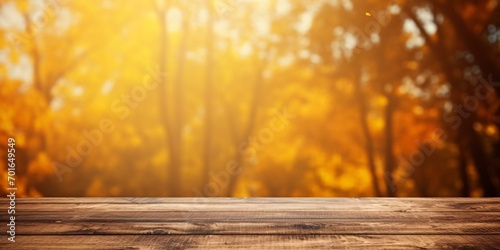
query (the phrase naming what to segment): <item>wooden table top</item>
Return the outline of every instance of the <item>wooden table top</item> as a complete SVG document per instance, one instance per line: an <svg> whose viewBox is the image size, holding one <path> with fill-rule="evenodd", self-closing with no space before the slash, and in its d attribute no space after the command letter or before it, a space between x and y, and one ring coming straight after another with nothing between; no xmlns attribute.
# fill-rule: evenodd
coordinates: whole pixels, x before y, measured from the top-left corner
<svg viewBox="0 0 500 250"><path fill-rule="evenodd" d="M252 248L257 249L282 248L325 248L330 249L347 248L459 248L500 249L500 198L17 198L16 203L16 242L10 243L4 230L0 248L25 248L30 249L53 248L113 248L165 249L204 248L216 249L227 248ZM1 223L6 230L8 200L2 199Z"/></svg>

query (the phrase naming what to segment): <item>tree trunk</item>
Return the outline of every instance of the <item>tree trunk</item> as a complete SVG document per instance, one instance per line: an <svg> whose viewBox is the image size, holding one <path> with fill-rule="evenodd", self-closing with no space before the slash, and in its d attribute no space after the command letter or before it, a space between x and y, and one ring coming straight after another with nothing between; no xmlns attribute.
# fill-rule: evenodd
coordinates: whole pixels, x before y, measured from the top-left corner
<svg viewBox="0 0 500 250"><path fill-rule="evenodd" d="M385 162L385 179L387 196L392 197L396 197L396 190L394 185L394 181L392 178L392 174L395 167L393 148L394 141L393 136L393 124L394 104L394 100L393 89L386 97L388 101L385 111Z"/></svg>
<svg viewBox="0 0 500 250"><path fill-rule="evenodd" d="M168 80L167 75L163 74L159 76L158 98L159 104L159 115L165 131L165 139L167 150L169 154L168 176L167 193L170 196L178 196L178 191L180 183L178 167L179 163L177 148L174 142L173 137L174 131L170 122L169 117L170 115L168 102L169 98L168 87ZM164 7L163 9L158 10L158 14L160 30L159 45L159 72L168 72L168 65L167 61L168 55L168 39L167 35L168 33L166 19L168 8Z"/></svg>
<svg viewBox="0 0 500 250"><path fill-rule="evenodd" d="M468 197L470 196L469 177L467 171L467 160L465 154L465 152L462 147L460 147L459 152L459 166L461 179L462 183L461 194L462 197Z"/></svg>
<svg viewBox="0 0 500 250"><path fill-rule="evenodd" d="M173 94L172 99L174 102L172 106L174 115L172 128L173 132L171 135L171 139L173 143L171 151L172 158L171 175L170 182L175 184L175 188L172 196L180 196L182 192L181 182L183 165L183 138L182 138L184 122L183 123L184 101L184 94L183 85L184 69L186 61L186 57L187 43L189 35L189 22L190 16L187 9L183 14L182 27L183 27L181 40L180 41L177 58L177 62L176 77L173 86Z"/></svg>
<svg viewBox="0 0 500 250"><path fill-rule="evenodd" d="M212 130L213 104L214 93L213 88L213 69L214 71L213 62L214 64L213 57L213 41L214 37L213 32L213 18L214 20L213 11L213 2L210 0L206 0L208 15L207 25L206 44L207 53L206 56L206 67L205 90L205 138L204 143L203 166L203 173L202 171L203 179L203 185L207 185L210 179L209 174L211 167L212 139L211 135L213 131Z"/></svg>
<svg viewBox="0 0 500 250"><path fill-rule="evenodd" d="M490 168L489 162L483 145L479 136L473 129L473 119L474 114L471 114L471 117L463 122L465 123L461 125L463 129L461 133L468 135L468 148L476 170L479 175L479 179L483 190L483 195L486 197L493 197L497 196L497 193L491 177Z"/></svg>
<svg viewBox="0 0 500 250"><path fill-rule="evenodd" d="M257 67L257 72L256 81L253 89L251 107L248 116L246 129L244 131L243 137L240 138L236 138L235 142L238 143L235 145L236 149L236 154L234 158L239 170L234 171L240 173L240 175L232 175L229 180L228 185L226 196L232 196L236 187L237 182L241 174L245 163L242 154L238 148L238 144L250 136L254 129L255 119L256 121L257 112L261 97L262 89L264 82L263 73L265 66L262 66L266 63L262 63L261 67Z"/></svg>
<svg viewBox="0 0 500 250"><path fill-rule="evenodd" d="M371 175L373 188L375 196L380 197L381 195L376 169L374 157L374 146L370 131L369 126L367 119L367 109L364 95L360 85L361 85L360 81L359 76L354 76L355 78L354 82L355 86L354 88L357 99L360 115L362 132L365 138L365 148L368 160L369 171Z"/></svg>

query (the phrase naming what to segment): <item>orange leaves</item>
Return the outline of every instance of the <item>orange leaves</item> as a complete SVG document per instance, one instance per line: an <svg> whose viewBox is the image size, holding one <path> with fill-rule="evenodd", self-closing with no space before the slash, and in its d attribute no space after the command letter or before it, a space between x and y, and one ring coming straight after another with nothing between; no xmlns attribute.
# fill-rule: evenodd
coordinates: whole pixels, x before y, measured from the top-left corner
<svg viewBox="0 0 500 250"><path fill-rule="evenodd" d="M42 151L37 154L33 161L31 161L27 167L28 171L29 180L34 181L32 182L37 182L41 181L45 179L49 176L53 175L54 167L53 169L52 162L52 158L51 160L47 153Z"/></svg>
<svg viewBox="0 0 500 250"><path fill-rule="evenodd" d="M215 181L209 171L218 173L235 160L244 170L237 178L233 196L316 196L320 195L357 196L372 195L370 163L376 168L375 179L383 182L385 164L418 148L419 143L442 125L443 112L451 109L453 101L467 95L467 88L447 79L435 57L415 27L411 27L399 6L381 1L350 1L349 7L323 1L307 4L303 1L211 1L214 5L222 4L230 15L222 15L225 9L212 10L216 20L210 25L206 1L170 1L169 6L129 1L122 3L106 0L77 0L46 13L51 20L37 27L37 36L20 36L25 45L13 50L7 34L23 34L29 31L0 25L0 138L14 136L22 153L21 174L25 195L38 195L35 186L44 183L60 186L75 196L166 195L171 175L181 186L178 193L184 196L199 195L191 190ZM85 132L97 128L102 120L111 121L115 128L101 138L64 177L72 181L54 182L52 162L66 162L67 148L85 148ZM467 70L481 72L473 64L482 58L476 56L473 61L460 59L455 52L465 50L449 30L439 27L447 36L442 45L453 63L452 74L460 76ZM494 112L481 107L473 126L490 152L499 135ZM276 107L286 107L295 116L280 133L270 134L268 128ZM427 159L430 165L449 161L458 153L452 142L436 142L436 155ZM403 189L401 195L416 194L419 183L413 179L399 184ZM471 20L487 6L476 6L471 2L462 14ZM18 1L16 5L22 15L33 7L31 1ZM448 168L436 170L451 183L457 181L445 172L456 167L453 162ZM240 150L241 143L257 145L258 150ZM438 16L426 19L426 24L440 25ZM395 162L393 174L401 174L401 162ZM224 195L227 187L223 182L215 195ZM419 46L407 47L405 43L417 38ZM492 100L483 105L493 110L498 101ZM258 143L259 133L273 143ZM251 161L242 160L250 151L254 156ZM159 68L156 75L142 68ZM431 41L439 42L436 31ZM203 175L206 166L210 174ZM470 26L481 26L482 21Z"/></svg>

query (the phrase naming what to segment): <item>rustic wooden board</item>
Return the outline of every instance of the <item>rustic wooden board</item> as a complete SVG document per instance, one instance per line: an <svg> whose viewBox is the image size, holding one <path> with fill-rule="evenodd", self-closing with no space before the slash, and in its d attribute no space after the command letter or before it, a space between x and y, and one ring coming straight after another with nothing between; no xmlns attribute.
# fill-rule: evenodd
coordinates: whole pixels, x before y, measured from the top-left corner
<svg viewBox="0 0 500 250"><path fill-rule="evenodd" d="M50 248L156 248L160 249L171 248L288 248L292 247L305 248L317 247L326 248L400 248L477 248L494 249L500 246L500 198L494 198L247 198L40 198L22 198L16 200L16 243L8 243L6 235L0 242L0 248L11 247L31 249ZM1 223L7 222L7 213L1 213ZM7 199L1 199L0 206L7 207Z"/></svg>
<svg viewBox="0 0 500 250"><path fill-rule="evenodd" d="M38 236L20 237L15 248L36 249L46 248L55 249L69 249L73 248L102 249L189 249L197 248L212 249L239 249L243 248L262 249L284 249L288 248L311 249L350 249L354 248L365 249L424 249L428 248L437 249L497 249L500 236L471 236L467 235L439 236L406 235L402 236L386 235L375 236L371 235L352 236L346 235L227 235L191 235L187 236L155 235L93 236Z"/></svg>
<svg viewBox="0 0 500 250"><path fill-rule="evenodd" d="M427 235L497 235L500 230L500 223L475 223L465 222L453 223L431 222L426 223L418 222L367 222L363 221L351 222L341 222L334 220L317 220L313 221L255 222L147 222L64 222L43 223L22 221L17 230L24 235L117 235L135 235L142 234L169 235L201 235L205 234L218 235L239 235L243 234L262 235L276 235L299 234L324 235Z"/></svg>
<svg viewBox="0 0 500 250"><path fill-rule="evenodd" d="M108 209L113 210L120 206L120 210L133 210L142 209L144 204L148 204L148 210L189 211L228 211L257 210L261 211L276 210L282 211L295 210L318 210L341 211L349 210L352 211L409 211L413 212L422 211L455 211L458 209L465 211L477 210L480 211L493 211L500 212L500 208L499 204L490 199L482 200L480 205L475 201L462 201L458 202L442 201L437 202L429 200L417 201L412 200L404 203L393 200L378 202L375 200L359 200L356 202L349 200L345 202L321 202L317 201L301 202L284 202L279 199L275 201L266 199L266 202L260 201L242 201L238 200L230 201L216 199L210 203L201 201L197 203L175 201L143 203L137 202L132 203L128 202L121 203L117 200L111 199L109 203L98 202L92 203L77 203L47 202L42 205L49 204L55 209L66 208L77 209L96 208L104 205ZM34 210L41 208L36 206L39 202L34 201L26 202L24 200L18 204L32 204L32 206L25 206L25 210Z"/></svg>

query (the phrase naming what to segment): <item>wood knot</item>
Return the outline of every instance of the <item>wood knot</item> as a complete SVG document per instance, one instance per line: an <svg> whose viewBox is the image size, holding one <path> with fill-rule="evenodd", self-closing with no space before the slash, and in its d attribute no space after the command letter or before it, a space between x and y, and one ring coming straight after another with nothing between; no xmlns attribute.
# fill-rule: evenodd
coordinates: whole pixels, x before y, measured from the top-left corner
<svg viewBox="0 0 500 250"><path fill-rule="evenodd" d="M296 228L303 230L317 230L321 228L321 226L316 224L294 224L293 227Z"/></svg>
<svg viewBox="0 0 500 250"><path fill-rule="evenodd" d="M155 235L163 235L168 234L164 231L166 230L160 229L156 229L152 231L152 234Z"/></svg>

